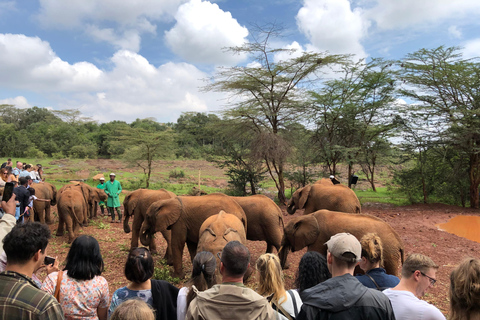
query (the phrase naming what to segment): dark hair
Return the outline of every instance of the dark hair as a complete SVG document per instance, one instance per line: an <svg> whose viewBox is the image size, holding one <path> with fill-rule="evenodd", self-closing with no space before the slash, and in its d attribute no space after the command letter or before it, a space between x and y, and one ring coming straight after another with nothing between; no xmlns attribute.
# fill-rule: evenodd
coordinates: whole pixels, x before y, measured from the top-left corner
<svg viewBox="0 0 480 320"><path fill-rule="evenodd" d="M195 286L199 291L203 291L210 288L216 284L216 277L215 273L216 269L216 259L214 255L210 252L206 251L201 252L197 253L192 263L193 266L192 270L192 274L191 278L189 282L189 286L195 285ZM196 297L196 293L190 288L187 295L187 308L192 300Z"/></svg>
<svg viewBox="0 0 480 320"><path fill-rule="evenodd" d="M28 180L31 179L24 176L21 177L20 176L18 180L19 184L19 185L23 185L28 184Z"/></svg>
<svg viewBox="0 0 480 320"><path fill-rule="evenodd" d="M5 168L8 173L11 174L13 170L11 166L6 166Z"/></svg>
<svg viewBox="0 0 480 320"><path fill-rule="evenodd" d="M319 253L315 251L307 251L303 256L300 261L296 278L295 285L300 293L301 292L322 282L332 277L330 273L327 266L327 262L325 257Z"/></svg>
<svg viewBox="0 0 480 320"><path fill-rule="evenodd" d="M142 283L148 280L153 276L154 272L154 262L152 257L148 249L143 247L138 247L131 250L127 258L124 271L126 278L130 281L137 283Z"/></svg>
<svg viewBox="0 0 480 320"><path fill-rule="evenodd" d="M68 276L77 280L90 280L104 271L104 264L97 240L91 236L87 235L81 235L73 241L67 256L65 270L67 270L67 274Z"/></svg>
<svg viewBox="0 0 480 320"><path fill-rule="evenodd" d="M35 195L35 189L31 187L29 188L28 189L28 190L31 196Z"/></svg>
<svg viewBox="0 0 480 320"><path fill-rule="evenodd" d="M31 165L30 164L26 164L24 167L24 170L31 168Z"/></svg>
<svg viewBox="0 0 480 320"><path fill-rule="evenodd" d="M247 270L250 259L250 253L248 249L243 244L238 241L229 241L225 246L222 252L221 257L221 261L224 265L226 272L231 276L240 276L245 274Z"/></svg>
<svg viewBox="0 0 480 320"><path fill-rule="evenodd" d="M7 256L8 263L18 264L25 263L31 259L40 249L43 254L51 236L50 230L46 225L38 222L27 222L25 223L15 225L11 231L7 234L3 240L3 248Z"/></svg>

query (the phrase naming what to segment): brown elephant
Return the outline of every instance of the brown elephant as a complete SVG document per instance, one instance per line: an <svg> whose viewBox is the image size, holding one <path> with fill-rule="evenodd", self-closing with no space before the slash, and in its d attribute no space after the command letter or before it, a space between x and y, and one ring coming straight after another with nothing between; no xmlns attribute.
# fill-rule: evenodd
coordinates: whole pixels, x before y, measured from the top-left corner
<svg viewBox="0 0 480 320"><path fill-rule="evenodd" d="M226 244L231 241L238 241L245 245L246 243L246 233L242 221L235 215L227 213L222 210L218 214L210 216L204 221L199 230L199 235L200 235L197 248L197 252L204 251L210 251L218 258L217 253L221 252ZM217 259L217 265L219 265L219 261Z"/></svg>
<svg viewBox="0 0 480 320"><path fill-rule="evenodd" d="M282 246L279 253L279 257L283 266L285 265L290 248L292 252L300 250L305 247L310 251L316 251L326 255L327 249L325 244L333 235L343 232L347 232L353 235L358 239L370 232L375 233L380 237L383 243L384 263L384 267L389 274L397 275L399 267L403 264L404 256L404 246L402 241L398 235L392 227L382 220L374 216L362 214L354 215L347 213L324 210L319 210L309 215L296 217L291 220L285 227L284 236L282 240Z"/></svg>
<svg viewBox="0 0 480 320"><path fill-rule="evenodd" d="M78 190L82 193L85 203L87 210L85 214L81 220L82 225L88 225L89 218L90 220L97 216L96 208L95 204L101 201L105 201L107 198L107 196L103 190L90 186L85 183L81 182L76 184L69 184L62 187L57 193L57 204L63 192L67 190L72 189Z"/></svg>
<svg viewBox="0 0 480 320"><path fill-rule="evenodd" d="M257 241L266 241L267 245L266 253L272 253L274 246L278 251L280 248L284 225L282 211L271 199L263 195L253 195L246 197L232 197L243 209L247 218L248 224L246 235L248 240Z"/></svg>
<svg viewBox="0 0 480 320"><path fill-rule="evenodd" d="M351 213L361 213L361 204L355 193L348 187L340 184L334 185L316 183L296 190L287 204L287 212L290 214L294 214L297 209L304 209L304 215L323 209Z"/></svg>
<svg viewBox="0 0 480 320"><path fill-rule="evenodd" d="M138 247L139 233L149 207L153 203L159 200L164 200L176 197L175 193L162 189L157 190L139 189L128 194L125 198L123 203L125 218L123 224L125 233L129 233L132 231L131 246L131 248ZM151 241L149 248L152 254L157 252L155 241ZM163 235L166 239L170 237L170 230L166 230ZM171 260L170 254L167 249L164 259ZM130 216L133 216L132 230L130 228L129 223Z"/></svg>
<svg viewBox="0 0 480 320"><path fill-rule="evenodd" d="M143 245L149 246L152 240L154 233L158 231L163 232L166 230L171 230L171 239L166 239L168 244L171 248L174 271L174 276L184 278L184 273L182 267L182 257L185 244L187 244L191 259L195 258L199 237L199 229L203 222L209 217L218 213L222 210L238 217L246 229L247 223L247 219L243 210L239 204L227 196L222 194L212 194L199 197L185 196L179 196L172 199L156 201L148 209L146 217L142 225L140 233L140 239Z"/></svg>
<svg viewBox="0 0 480 320"><path fill-rule="evenodd" d="M34 216L34 220L42 223L53 224L54 222L51 216L51 206L56 206L56 199L57 191L55 186L46 182L41 183L37 183L31 186L35 189L35 196L40 199L46 199L50 200L49 202L45 201L33 201Z"/></svg>
<svg viewBox="0 0 480 320"><path fill-rule="evenodd" d="M65 226L68 232L68 242L71 243L75 238L78 233L79 228L83 225L85 216L88 214L88 203L85 199L81 187L72 187L70 188L65 188L57 199L57 206L59 221L56 236L58 237L63 236Z"/></svg>

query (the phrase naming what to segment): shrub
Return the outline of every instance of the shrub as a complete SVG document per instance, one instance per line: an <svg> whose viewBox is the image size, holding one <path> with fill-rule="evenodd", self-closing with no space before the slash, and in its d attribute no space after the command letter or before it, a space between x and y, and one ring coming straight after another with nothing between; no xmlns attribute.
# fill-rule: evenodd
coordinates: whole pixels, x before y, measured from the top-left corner
<svg viewBox="0 0 480 320"><path fill-rule="evenodd" d="M185 176L185 174L183 170L179 170L175 169L169 172L169 178L175 178L173 179L184 178Z"/></svg>
<svg viewBox="0 0 480 320"><path fill-rule="evenodd" d="M154 272L153 279L160 280L164 280L172 284L180 283L180 279L175 277L171 277L170 270L165 260L162 259L157 262L161 265L158 267L154 267Z"/></svg>

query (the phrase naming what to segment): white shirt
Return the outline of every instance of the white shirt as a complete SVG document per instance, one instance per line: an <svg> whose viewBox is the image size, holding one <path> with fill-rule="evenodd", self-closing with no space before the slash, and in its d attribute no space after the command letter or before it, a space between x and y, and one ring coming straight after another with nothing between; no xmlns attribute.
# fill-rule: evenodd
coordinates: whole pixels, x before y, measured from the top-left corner
<svg viewBox="0 0 480 320"><path fill-rule="evenodd" d="M412 293L408 291L387 289L382 291L390 300L392 305L396 320L413 320L417 319L422 320L445 320L445 317L438 308L424 301L419 299Z"/></svg>
<svg viewBox="0 0 480 320"><path fill-rule="evenodd" d="M299 295L297 290L288 290L286 293L287 297L286 301L282 299L281 307L293 317L295 318L295 314L294 301L293 301L291 296L290 296L289 292L292 292L295 298L295 302L297 307L297 312L300 313L301 307L303 303ZM288 318L284 316L279 312L275 311L276 317L277 320L288 320Z"/></svg>
<svg viewBox="0 0 480 320"><path fill-rule="evenodd" d="M186 306L187 300L187 296L189 291L189 287L183 287L179 290L177 298L177 320L185 320L186 313L187 309L187 304Z"/></svg>

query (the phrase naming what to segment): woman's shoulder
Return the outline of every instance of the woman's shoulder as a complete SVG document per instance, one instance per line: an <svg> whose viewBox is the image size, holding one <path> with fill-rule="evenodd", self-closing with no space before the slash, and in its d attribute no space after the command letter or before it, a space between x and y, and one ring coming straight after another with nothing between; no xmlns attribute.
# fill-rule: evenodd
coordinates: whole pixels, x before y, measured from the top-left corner
<svg viewBox="0 0 480 320"><path fill-rule="evenodd" d="M189 291L189 287L183 287L179 289L178 296L182 295L185 296L187 295Z"/></svg>

